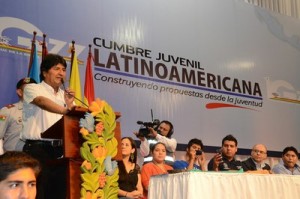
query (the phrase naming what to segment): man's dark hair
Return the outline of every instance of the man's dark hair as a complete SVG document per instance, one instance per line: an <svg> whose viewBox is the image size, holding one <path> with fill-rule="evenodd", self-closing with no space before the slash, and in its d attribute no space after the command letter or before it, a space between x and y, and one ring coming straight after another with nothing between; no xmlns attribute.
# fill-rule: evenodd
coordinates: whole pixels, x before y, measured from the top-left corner
<svg viewBox="0 0 300 199"><path fill-rule="evenodd" d="M169 121L165 120L164 120L160 122L160 124L164 123L168 125L170 128L170 129L167 135L166 136L167 138L171 138L171 137L174 132L173 124Z"/></svg>
<svg viewBox="0 0 300 199"><path fill-rule="evenodd" d="M187 148L188 149L194 144L198 145L202 148L200 149L203 150L203 144L201 140L196 138L193 138L195 139L191 139L188 143Z"/></svg>
<svg viewBox="0 0 300 199"><path fill-rule="evenodd" d="M66 68L67 68L67 64L65 60L62 56L55 54L47 54L43 60L40 66L40 79L43 80L44 80L43 72L47 72L48 71L54 66L59 65L57 64L61 64Z"/></svg>
<svg viewBox="0 0 300 199"><path fill-rule="evenodd" d="M35 159L26 153L25 152L17 151L8 151L1 155L0 156L0 182L4 180L12 173L20 169L26 168L30 168L34 171L36 178L40 172L41 168L40 163Z"/></svg>
<svg viewBox="0 0 300 199"><path fill-rule="evenodd" d="M222 141L222 147L225 141L231 141L235 142L236 146L238 145L238 141L237 140L233 135L229 134L230 135L225 136Z"/></svg>
<svg viewBox="0 0 300 199"><path fill-rule="evenodd" d="M297 155L298 158L299 156L298 152L296 148L292 146L289 146L285 148L284 149L282 153L282 156L284 156L287 152L292 151Z"/></svg>

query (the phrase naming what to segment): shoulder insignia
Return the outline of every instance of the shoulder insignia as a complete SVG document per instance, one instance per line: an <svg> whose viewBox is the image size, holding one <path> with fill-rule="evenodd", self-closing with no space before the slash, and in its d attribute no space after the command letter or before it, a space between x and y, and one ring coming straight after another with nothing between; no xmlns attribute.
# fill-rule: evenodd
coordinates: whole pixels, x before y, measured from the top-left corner
<svg viewBox="0 0 300 199"><path fill-rule="evenodd" d="M7 109L14 107L16 105L12 104L9 104L5 106L7 107L5 108L9 108Z"/></svg>
<svg viewBox="0 0 300 199"><path fill-rule="evenodd" d="M0 121L5 121L6 117L5 115L0 115Z"/></svg>

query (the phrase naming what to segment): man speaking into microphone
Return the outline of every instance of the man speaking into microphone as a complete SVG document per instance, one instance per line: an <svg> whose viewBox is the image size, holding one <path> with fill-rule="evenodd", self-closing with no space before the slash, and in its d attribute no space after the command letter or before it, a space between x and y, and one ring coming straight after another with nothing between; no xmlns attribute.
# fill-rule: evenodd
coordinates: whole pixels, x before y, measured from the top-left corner
<svg viewBox="0 0 300 199"><path fill-rule="evenodd" d="M63 155L63 151L62 140L58 139L42 139L41 134L58 121L74 107L74 91L67 89L64 90L60 88L66 76L66 72L67 64L65 60L62 56L54 54L48 54L43 60L40 66L40 75L41 83L29 85L25 87L24 92L23 121L23 129L21 135L21 139L25 141L23 151L38 159L42 165L42 172L38 179L37 190L37 199L52 198L58 199L62 198L66 199L66 164L50 165L48 163L54 160L60 159Z"/></svg>

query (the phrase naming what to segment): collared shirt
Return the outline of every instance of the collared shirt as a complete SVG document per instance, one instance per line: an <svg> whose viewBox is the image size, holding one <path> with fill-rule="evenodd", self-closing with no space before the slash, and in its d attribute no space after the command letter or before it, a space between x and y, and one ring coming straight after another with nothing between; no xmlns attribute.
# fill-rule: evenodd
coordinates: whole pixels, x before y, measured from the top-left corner
<svg viewBox="0 0 300 199"><path fill-rule="evenodd" d="M273 170L273 173L277 174L281 174L296 175L300 175L300 168L298 164L295 164L293 171L290 170L285 166L283 160L282 162L282 158L279 163L273 167L272 172Z"/></svg>
<svg viewBox="0 0 300 199"><path fill-rule="evenodd" d="M0 110L0 118L1 116L0 123L0 139L3 139L3 148L4 152L9 151L22 150L23 145L19 145L21 146L17 148L16 147L19 142L21 143L20 138L20 134L22 130L22 117L23 101L16 102L18 103L8 105L4 107Z"/></svg>
<svg viewBox="0 0 300 199"><path fill-rule="evenodd" d="M253 161L255 165L257 170L262 170L266 165L266 164L262 162L263 163L258 163L252 158L251 158Z"/></svg>
<svg viewBox="0 0 300 199"><path fill-rule="evenodd" d="M28 139L34 140L41 139L41 133L45 132L45 131L60 119L63 118L61 114L54 113L44 110L37 106L31 103L36 97L41 96L45 97L62 106L66 105L65 104L64 97L64 91L59 88L59 92L55 93L54 89L43 81L38 84L30 84L25 87L24 92L23 120L23 124L24 126L23 130L21 134L21 138L25 140Z"/></svg>

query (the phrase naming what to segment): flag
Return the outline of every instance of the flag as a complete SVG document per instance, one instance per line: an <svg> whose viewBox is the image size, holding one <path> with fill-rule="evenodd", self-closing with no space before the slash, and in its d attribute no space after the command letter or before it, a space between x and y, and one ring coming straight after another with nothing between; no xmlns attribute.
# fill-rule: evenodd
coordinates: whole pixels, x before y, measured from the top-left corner
<svg viewBox="0 0 300 199"><path fill-rule="evenodd" d="M81 99L82 101L81 88L80 77L78 65L77 56L74 50L72 50L73 56L71 57L73 57L71 70L70 81L70 89L74 90L75 92L75 104L79 106L82 104Z"/></svg>
<svg viewBox="0 0 300 199"><path fill-rule="evenodd" d="M32 57L32 61L29 72L29 77L33 79L38 83L40 82L40 78L39 73L40 73L38 61L38 56L37 47L35 43L33 43L32 48L33 48L32 51L33 52Z"/></svg>
<svg viewBox="0 0 300 199"><path fill-rule="evenodd" d="M90 47L87 59L86 69L85 76L84 94L84 103L88 105L92 103L91 102L95 100L94 87L93 77L92 70L92 64L91 66L92 60L92 56L91 49ZM90 46L91 48L91 45Z"/></svg>

